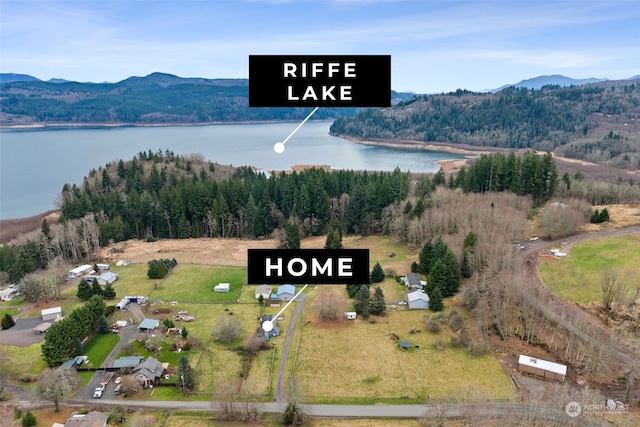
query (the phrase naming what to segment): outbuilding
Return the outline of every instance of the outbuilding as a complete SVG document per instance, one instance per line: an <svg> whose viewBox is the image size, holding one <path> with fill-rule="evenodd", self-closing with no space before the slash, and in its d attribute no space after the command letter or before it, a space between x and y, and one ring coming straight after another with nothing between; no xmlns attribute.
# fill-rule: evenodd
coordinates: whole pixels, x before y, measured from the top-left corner
<svg viewBox="0 0 640 427"><path fill-rule="evenodd" d="M112 284L118 280L118 276L116 273L110 272L105 272L101 274L96 278L96 279L99 285L105 286L108 284Z"/></svg>
<svg viewBox="0 0 640 427"><path fill-rule="evenodd" d="M214 292L229 292L230 288L230 283L220 283L214 287Z"/></svg>
<svg viewBox="0 0 640 427"><path fill-rule="evenodd" d="M288 301L292 300L295 294L295 288L294 286L289 284L285 284L278 287L278 289L277 294L271 296L272 299L277 299L283 301Z"/></svg>
<svg viewBox="0 0 640 427"><path fill-rule="evenodd" d="M412 292L407 295L408 305L408 309L429 309L430 305L429 304L429 298L427 294L420 290Z"/></svg>
<svg viewBox="0 0 640 427"><path fill-rule="evenodd" d="M71 279L79 277L85 274L87 274L94 270L93 269L91 265L86 264L77 267L73 269L68 272L68 278Z"/></svg>
<svg viewBox="0 0 640 427"><path fill-rule="evenodd" d="M52 325L52 323L50 322L43 322L39 324L33 329L38 334L42 333L46 333L48 330Z"/></svg>
<svg viewBox="0 0 640 427"><path fill-rule="evenodd" d="M259 299L261 295L264 299L268 299L270 296L272 291L272 287L268 285L261 285L256 288L255 295L255 299Z"/></svg>
<svg viewBox="0 0 640 427"><path fill-rule="evenodd" d="M518 368L521 372L529 373L544 378L553 379L559 381L564 381L566 377L567 367L568 366L525 355L519 355Z"/></svg>
<svg viewBox="0 0 640 427"><path fill-rule="evenodd" d="M159 320L150 318L145 318L139 325L138 329L141 331L147 331L155 329L160 324Z"/></svg>
<svg viewBox="0 0 640 427"><path fill-rule="evenodd" d="M351 320L352 320L356 319L357 315L357 313L355 312L344 312L346 319Z"/></svg>
<svg viewBox="0 0 640 427"><path fill-rule="evenodd" d="M41 314L43 322L51 321L55 321L56 318L62 317L62 310L60 306L41 310Z"/></svg>

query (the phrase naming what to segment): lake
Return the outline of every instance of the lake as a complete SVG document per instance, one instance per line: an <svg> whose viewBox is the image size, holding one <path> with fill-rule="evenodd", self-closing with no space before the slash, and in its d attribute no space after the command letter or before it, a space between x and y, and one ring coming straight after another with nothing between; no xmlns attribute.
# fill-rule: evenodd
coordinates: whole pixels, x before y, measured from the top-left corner
<svg viewBox="0 0 640 427"><path fill-rule="evenodd" d="M196 126L69 128L19 129L0 129L0 219L19 218L38 214L56 208L54 201L65 183L80 183L90 170L121 159L128 160L141 151L169 149L177 154L201 153L206 159L222 164L237 166L250 165L265 170L285 170L296 164L325 164L337 169L372 170L391 171L397 167L404 171L419 172L435 172L440 168L435 162L439 160L463 158L451 153L362 145L329 134L330 122L308 122L287 142L285 152L277 155L273 149L274 144L285 139L299 123L231 124Z"/></svg>

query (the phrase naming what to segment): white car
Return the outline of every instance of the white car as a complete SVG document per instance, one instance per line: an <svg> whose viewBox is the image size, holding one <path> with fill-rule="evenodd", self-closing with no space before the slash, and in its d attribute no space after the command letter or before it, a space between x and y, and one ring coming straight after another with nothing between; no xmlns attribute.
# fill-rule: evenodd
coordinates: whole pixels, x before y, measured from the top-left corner
<svg viewBox="0 0 640 427"><path fill-rule="evenodd" d="M120 384L121 380L122 382L122 377L120 376L118 376L115 380L115 384Z"/></svg>
<svg viewBox="0 0 640 427"><path fill-rule="evenodd" d="M101 398L103 393L103 388L101 387L97 387L94 392L94 398Z"/></svg>

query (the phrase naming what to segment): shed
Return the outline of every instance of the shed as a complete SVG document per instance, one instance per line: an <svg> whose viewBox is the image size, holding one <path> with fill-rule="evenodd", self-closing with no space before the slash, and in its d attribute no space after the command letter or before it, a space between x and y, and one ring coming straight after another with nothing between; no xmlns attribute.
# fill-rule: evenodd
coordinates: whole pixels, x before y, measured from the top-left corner
<svg viewBox="0 0 640 427"><path fill-rule="evenodd" d="M220 283L214 287L214 292L229 292L230 288L230 283Z"/></svg>
<svg viewBox="0 0 640 427"><path fill-rule="evenodd" d="M356 319L357 315L357 313L355 312L344 312L346 319L351 320L352 320Z"/></svg>
<svg viewBox="0 0 640 427"><path fill-rule="evenodd" d="M95 265L97 266L99 270L108 270L110 269L110 265L108 264L101 264L99 263Z"/></svg>
<svg viewBox="0 0 640 427"><path fill-rule="evenodd" d="M69 279L71 279L79 277L85 274L90 273L93 269L91 265L86 264L77 267L69 271L67 275Z"/></svg>
<svg viewBox="0 0 640 427"><path fill-rule="evenodd" d="M62 311L60 306L56 307L54 307L46 309L42 309L41 312L42 320L45 321L50 321L54 320L59 317L62 317Z"/></svg>
<svg viewBox="0 0 640 427"><path fill-rule="evenodd" d="M268 285L261 285L256 288L255 294L255 298L258 300L261 294L264 299L268 299L270 296L272 291L272 287Z"/></svg>
<svg viewBox="0 0 640 427"><path fill-rule="evenodd" d="M39 324L33 329L38 334L47 332L48 330L52 325L52 323L50 322L43 322Z"/></svg>
<svg viewBox="0 0 640 427"><path fill-rule="evenodd" d="M139 325L138 329L142 331L146 331L155 329L159 324L159 320L150 318L145 318Z"/></svg>
<svg viewBox="0 0 640 427"><path fill-rule="evenodd" d="M412 346L412 344L410 342L406 341L400 341L399 343L399 347L404 350L407 350L411 348Z"/></svg>
<svg viewBox="0 0 640 427"><path fill-rule="evenodd" d="M529 373L540 377L552 379L560 381L564 381L566 377L567 367L568 366L525 355L520 355L518 362L518 369L523 372Z"/></svg>
<svg viewBox="0 0 640 427"><path fill-rule="evenodd" d="M420 290L412 292L407 295L408 305L408 309L429 309L429 298L427 294Z"/></svg>
<svg viewBox="0 0 640 427"><path fill-rule="evenodd" d="M278 290L276 295L275 296L271 295L273 299L278 299L282 301L288 301L292 300L295 294L295 288L294 286L289 284L285 284L278 287Z"/></svg>
<svg viewBox="0 0 640 427"><path fill-rule="evenodd" d="M110 272L105 272L101 274L97 277L98 284L105 286L108 284L112 284L116 281L118 280L118 275L115 273L108 271Z"/></svg>

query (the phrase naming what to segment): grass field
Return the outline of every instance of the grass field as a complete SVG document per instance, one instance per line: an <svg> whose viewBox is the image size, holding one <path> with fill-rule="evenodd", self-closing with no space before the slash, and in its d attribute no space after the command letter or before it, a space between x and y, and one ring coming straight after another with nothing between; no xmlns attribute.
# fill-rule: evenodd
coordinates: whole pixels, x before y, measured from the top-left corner
<svg viewBox="0 0 640 427"><path fill-rule="evenodd" d="M622 275L628 275L629 280L640 276L640 236L635 235L595 239L585 243L573 246L569 250L569 257L555 260L547 259L540 259L539 268L540 276L548 287L557 295L565 299L581 303L597 302L602 300L602 292L600 286L600 274L608 267L619 270Z"/></svg>
<svg viewBox="0 0 640 427"><path fill-rule="evenodd" d="M110 353L120 340L120 335L113 333L108 333L110 334L97 335L92 338L84 345L83 349L84 355L87 356L92 367L100 367Z"/></svg>
<svg viewBox="0 0 640 427"><path fill-rule="evenodd" d="M376 319L375 323L359 319L332 324L322 324L317 320L316 309L323 295L317 295L305 316L311 323L304 323L295 374L302 384L306 403L327 403L424 402L431 398L458 395L465 389L471 389L488 399L506 399L515 393L515 388L493 355L473 357L464 348L452 348L447 344L443 350L436 350L433 344L439 337L449 344L449 338L446 325L439 334L424 332L413 334L408 333L412 327L424 330L424 316L431 313L427 311L402 311L392 312L386 317ZM419 347L406 351L400 350L397 342L390 339L391 332ZM332 288L325 291L336 295L340 291ZM450 301L445 301L445 306L451 305Z"/></svg>
<svg viewBox="0 0 640 427"><path fill-rule="evenodd" d="M170 275L161 282L158 288L153 290L148 297L153 300L173 300L195 302L234 302L239 298L241 290L246 281L247 273L245 267L232 267L197 265L178 265ZM218 293L213 291L213 287L221 282L230 284L230 293Z"/></svg>
<svg viewBox="0 0 640 427"><path fill-rule="evenodd" d="M39 375L47 366L42 358L41 349L41 343L37 343L26 347L2 346L2 348L6 353L11 362L6 367L11 375L18 377L22 374L27 373Z"/></svg>

